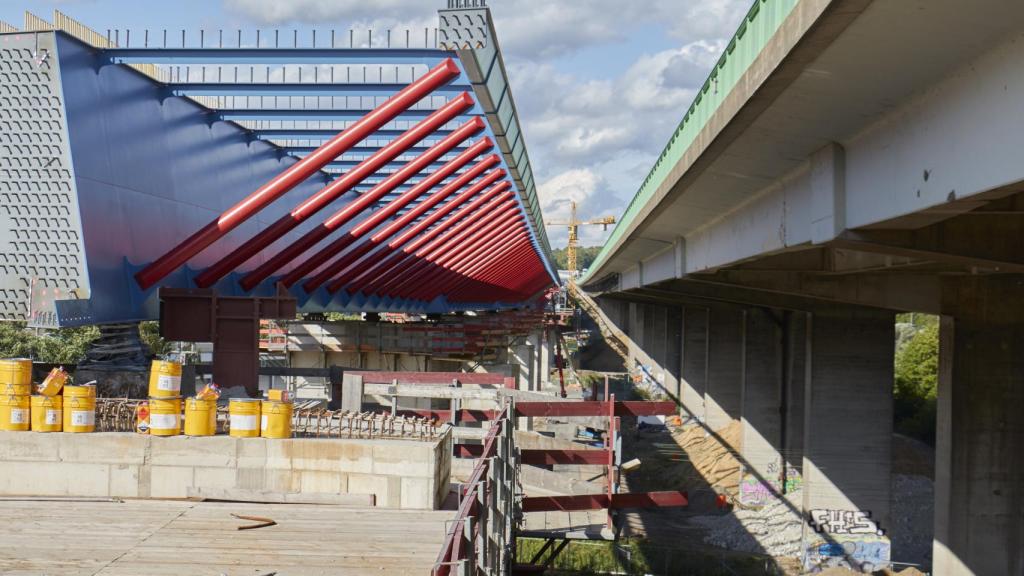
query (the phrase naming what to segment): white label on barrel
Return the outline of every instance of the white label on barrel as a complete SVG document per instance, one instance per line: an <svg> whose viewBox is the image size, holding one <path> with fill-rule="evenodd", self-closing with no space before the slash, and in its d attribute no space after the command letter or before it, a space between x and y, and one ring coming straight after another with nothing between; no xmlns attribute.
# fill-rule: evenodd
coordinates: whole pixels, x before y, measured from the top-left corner
<svg viewBox="0 0 1024 576"><path fill-rule="evenodd" d="M45 412L45 425L55 425L60 423L62 414L61 415L61 410L47 409Z"/></svg>
<svg viewBox="0 0 1024 576"><path fill-rule="evenodd" d="M29 410L20 408L10 408L10 424L24 424L28 423L29 419Z"/></svg>
<svg viewBox="0 0 1024 576"><path fill-rule="evenodd" d="M267 430L268 428L268 416L264 414L264 415L261 416L261 430Z"/></svg>
<svg viewBox="0 0 1024 576"><path fill-rule="evenodd" d="M230 414L230 428L236 430L257 430L257 416L251 415Z"/></svg>
<svg viewBox="0 0 1024 576"><path fill-rule="evenodd" d="M157 382L157 389L164 391L179 391L180 389L181 377L173 375L158 375Z"/></svg>
<svg viewBox="0 0 1024 576"><path fill-rule="evenodd" d="M179 428L178 416L175 414L164 414L150 413L150 429L167 430L173 430Z"/></svg>
<svg viewBox="0 0 1024 576"><path fill-rule="evenodd" d="M93 426L95 422L95 415L94 411L80 411L72 410L70 419L72 426Z"/></svg>

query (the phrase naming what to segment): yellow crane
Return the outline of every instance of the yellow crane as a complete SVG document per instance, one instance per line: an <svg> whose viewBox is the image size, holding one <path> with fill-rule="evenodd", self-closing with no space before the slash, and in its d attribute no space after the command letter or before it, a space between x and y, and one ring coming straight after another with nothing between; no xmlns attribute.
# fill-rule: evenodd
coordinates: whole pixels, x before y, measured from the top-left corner
<svg viewBox="0 0 1024 576"><path fill-rule="evenodd" d="M609 224L615 224L616 220L613 216L609 216L582 221L577 219L577 205L575 201L570 202L571 210L569 222L561 221L549 221L545 223L548 225L561 226L568 226L567 265L569 273L569 285L574 287L576 278L577 268L578 227L582 225L602 225L606 231Z"/></svg>

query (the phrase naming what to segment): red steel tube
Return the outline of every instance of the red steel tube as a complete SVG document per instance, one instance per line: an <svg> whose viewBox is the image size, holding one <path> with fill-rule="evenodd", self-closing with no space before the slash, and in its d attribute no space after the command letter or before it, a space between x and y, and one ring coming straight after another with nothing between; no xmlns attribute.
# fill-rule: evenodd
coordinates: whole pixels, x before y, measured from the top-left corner
<svg viewBox="0 0 1024 576"><path fill-rule="evenodd" d="M509 235L517 231L517 227L498 229L514 222L517 218L516 204L514 202L495 209L491 213L500 215L493 218L485 225L482 219L478 228L469 239L454 239L446 246L434 250L432 254L420 260L419 273L412 271L405 282L406 286L412 285L420 292L427 291L436 286L450 273L460 273L465 262L467 254L474 254L481 250L485 251L502 245ZM406 295L400 288L393 294Z"/></svg>
<svg viewBox="0 0 1024 576"><path fill-rule="evenodd" d="M488 285L494 288L499 287L490 282L491 278L508 270L516 270L518 274L526 271L520 269L530 261L528 250L528 240L521 240L513 245L499 256L488 260L475 271L472 276L467 275L455 286L445 292L451 297L461 297L469 290L480 285Z"/></svg>
<svg viewBox="0 0 1024 576"><path fill-rule="evenodd" d="M447 293L464 279L472 279L477 271L487 263L505 254L509 246L518 244L524 239L528 238L526 231L521 228L511 228L498 236L491 244L479 246L460 260L460 262L451 268L452 272L458 271L459 275L425 280L423 285L438 293Z"/></svg>
<svg viewBox="0 0 1024 576"><path fill-rule="evenodd" d="M449 288L464 283L479 283L474 277L468 276L464 270L451 270L442 275L436 284L432 284L424 283L424 289L417 293L418 297L428 301L433 299L440 295L444 295L450 298L457 293ZM522 231L513 231L512 233L504 237L501 241L506 244L513 243L518 246L522 240L521 236ZM525 274L528 270L518 269L517 274ZM516 254L516 250L511 250L510 254ZM507 262L514 262L514 257ZM481 256L478 253L476 257ZM476 265L471 263L470 266Z"/></svg>
<svg viewBox="0 0 1024 576"><path fill-rule="evenodd" d="M446 272L457 272L456 264L467 251L479 249L486 242L496 246L506 231L495 231L500 227L513 221L517 218L516 205L513 201L503 205L490 208L489 213L480 218L475 225L468 224L461 233L452 236L441 245L437 247L419 261L417 266L412 269L401 284L396 284L390 294L400 296L408 296L410 291L401 289L403 285L421 291L427 289ZM483 212L484 208L475 213L474 216Z"/></svg>
<svg viewBox="0 0 1024 576"><path fill-rule="evenodd" d="M235 250L199 274L194 281L201 289L211 286L228 273L254 256L263 249L344 194L353 187L424 138L449 122L474 104L472 97L467 93L463 93L447 103L337 179L303 202ZM368 193L360 196L341 210L344 221L350 219L386 194L388 190L379 190L372 195ZM422 163L421 168L430 163Z"/></svg>
<svg viewBox="0 0 1024 576"><path fill-rule="evenodd" d="M463 204L493 182L506 175L502 168L491 173L486 177L461 193L421 221L408 229L388 244L381 253L394 251L398 248L402 249L357 277L355 281L368 280L385 271L392 273L391 267L445 230L451 225L471 212L475 208L506 190L512 185L507 180L499 182L478 197L459 209L448 221L428 230L429 226ZM331 283L328 290L337 291L347 280L347 275L343 275ZM425 230L416 240L411 240L413 236Z"/></svg>
<svg viewBox="0 0 1024 576"><path fill-rule="evenodd" d="M407 213L388 225L381 232L397 229L416 218L418 215L471 181L499 161L497 156L491 155L478 162L463 174L430 196ZM282 278L282 282L289 287L326 262L347 246L349 242L342 238L329 244L298 265ZM426 178L409 191L418 190L425 191L438 183L471 159L468 155L475 154L477 145L484 145L488 148L494 146L488 137L466 150L467 159L461 154L436 172ZM372 248L376 245L372 238L363 244ZM351 262L347 262L336 269L340 270ZM337 265L332 264L332 270ZM342 260L349 256L345 255Z"/></svg>
<svg viewBox="0 0 1024 576"><path fill-rule="evenodd" d="M351 218L350 213L340 210L324 222L290 245L245 276L240 283L244 290L250 290L268 277L274 272L328 236ZM364 196L378 197L391 191L463 141L484 128L483 120L475 118L461 126L415 159L370 189ZM432 173L389 204L387 208L375 212L370 218L385 218L451 174L466 162L491 146L489 138L485 138L472 146L437 171ZM348 233L353 241L361 235L354 230Z"/></svg>
<svg viewBox="0 0 1024 576"><path fill-rule="evenodd" d="M454 60L449 58L409 85L323 145L282 172L244 199L140 271L135 276L136 281L143 290L148 289L214 242L248 219L317 171L441 86L456 78L461 72Z"/></svg>
<svg viewBox="0 0 1024 576"><path fill-rule="evenodd" d="M442 245L465 227L487 213L483 211L474 215L475 210L486 205L496 206L506 200L511 198L512 193L508 190L511 186L508 181L503 181L493 187L487 192L459 209L450 219L417 238L402 248L402 252L408 255L401 264L388 272L389 279L383 284L391 284L404 278L403 272L412 266L418 264L420 259L437 247ZM331 287L339 287L336 282Z"/></svg>

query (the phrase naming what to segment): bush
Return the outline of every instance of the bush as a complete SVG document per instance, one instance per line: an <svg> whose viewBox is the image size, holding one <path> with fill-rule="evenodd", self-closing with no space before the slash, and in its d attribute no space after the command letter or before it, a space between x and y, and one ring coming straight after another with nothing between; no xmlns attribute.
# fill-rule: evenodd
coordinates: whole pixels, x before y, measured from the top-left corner
<svg viewBox="0 0 1024 576"><path fill-rule="evenodd" d="M28 328L22 322L0 322L0 357L22 357L31 358L39 362L69 365L73 365L83 358L88 345L99 336L99 329L94 326L67 328L37 332Z"/></svg>
<svg viewBox="0 0 1024 576"><path fill-rule="evenodd" d="M937 317L917 315L916 322L912 322L911 335L905 337L903 342L898 344L895 359L894 406L894 425L896 432L915 438L933 445L935 441L936 407L938 372L938 359L939 329Z"/></svg>

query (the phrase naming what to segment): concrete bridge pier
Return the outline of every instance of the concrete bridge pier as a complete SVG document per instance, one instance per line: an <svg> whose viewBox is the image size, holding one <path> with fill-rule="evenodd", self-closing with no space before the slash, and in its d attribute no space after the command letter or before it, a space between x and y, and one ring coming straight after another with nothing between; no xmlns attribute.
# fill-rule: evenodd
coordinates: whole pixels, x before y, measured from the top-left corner
<svg viewBox="0 0 1024 576"><path fill-rule="evenodd" d="M950 576L1001 574L1024 574L1024 300L1024 275L977 277L947 281L943 287L943 316L940 333L940 362L938 401L933 565L935 574Z"/></svg>
<svg viewBox="0 0 1024 576"><path fill-rule="evenodd" d="M686 305L682 312L682 334L681 373L679 395L684 418L704 422L706 417L705 398L707 379L708 339L709 310L705 307L692 306Z"/></svg>
<svg viewBox="0 0 1024 576"><path fill-rule="evenodd" d="M811 313L808 327L802 479L803 508L807 522L804 538L804 567L839 564L868 571L889 565L891 551L889 544L891 472L894 313L877 309L836 306Z"/></svg>
<svg viewBox="0 0 1024 576"><path fill-rule="evenodd" d="M704 403L706 412L705 421L710 430L717 431L727 426L740 418L744 371L744 339L746 311L742 307L720 304L713 304L709 308L707 378Z"/></svg>

